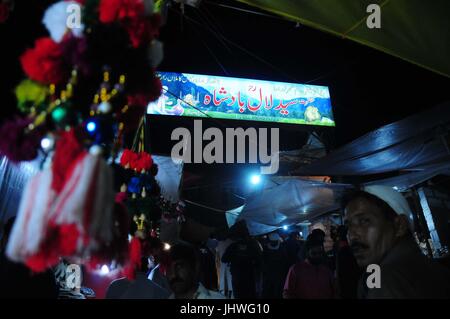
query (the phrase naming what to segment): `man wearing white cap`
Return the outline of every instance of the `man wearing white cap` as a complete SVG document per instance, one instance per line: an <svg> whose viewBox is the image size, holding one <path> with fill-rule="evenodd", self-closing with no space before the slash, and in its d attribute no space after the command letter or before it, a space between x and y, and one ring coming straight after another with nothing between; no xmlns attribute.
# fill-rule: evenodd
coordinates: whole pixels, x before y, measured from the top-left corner
<svg viewBox="0 0 450 319"><path fill-rule="evenodd" d="M365 186L361 191L353 193L345 203L345 222L348 228L348 240L359 266L365 269L370 265L380 265L380 285L369 288L366 277L373 272L367 273L361 282L358 294L360 298L374 299L379 298L450 298L450 273L446 268L434 263L421 253L412 235L412 227L411 210L406 200L401 194L390 187L377 185Z"/></svg>

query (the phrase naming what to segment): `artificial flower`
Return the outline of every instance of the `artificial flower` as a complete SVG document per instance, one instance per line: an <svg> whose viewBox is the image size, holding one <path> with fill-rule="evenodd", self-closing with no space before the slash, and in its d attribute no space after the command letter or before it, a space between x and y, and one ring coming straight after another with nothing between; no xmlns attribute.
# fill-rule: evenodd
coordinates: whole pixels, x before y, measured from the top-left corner
<svg viewBox="0 0 450 319"><path fill-rule="evenodd" d="M35 159L37 157L38 151L43 133L39 128L29 131L28 130L29 125L32 124L32 120L28 118L22 118L18 117L14 119L7 121L0 128L0 153L13 162L28 161Z"/></svg>
<svg viewBox="0 0 450 319"><path fill-rule="evenodd" d="M73 13L68 9L75 5L79 7L81 14L81 8L80 4L74 1L61 1L52 5L45 11L44 16L42 22L46 27L49 32L52 39L57 43L61 42L65 34L69 31L75 36L80 37L83 35L84 27L81 23L81 16L80 18L79 25L73 25L72 28L69 24L71 20Z"/></svg>
<svg viewBox="0 0 450 319"><path fill-rule="evenodd" d="M18 103L18 108L23 112L29 112L31 107L38 106L44 102L49 92L48 87L40 84L34 81L27 79L25 79L16 87L15 92Z"/></svg>
<svg viewBox="0 0 450 319"><path fill-rule="evenodd" d="M24 71L30 79L45 84L60 84L68 78L69 71L63 60L63 51L59 45L50 38L47 37L36 40L34 48L26 50L24 54L20 58L21 63Z"/></svg>
<svg viewBox="0 0 450 319"><path fill-rule="evenodd" d="M134 19L145 14L145 8L143 0L100 0L99 7L99 18L102 23L111 23L118 20L130 19Z"/></svg>

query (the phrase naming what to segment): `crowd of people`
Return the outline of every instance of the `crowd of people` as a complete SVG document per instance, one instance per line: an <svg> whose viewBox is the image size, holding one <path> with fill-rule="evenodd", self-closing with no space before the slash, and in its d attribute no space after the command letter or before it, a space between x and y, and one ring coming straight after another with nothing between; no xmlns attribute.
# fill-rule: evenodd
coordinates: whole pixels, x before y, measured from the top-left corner
<svg viewBox="0 0 450 319"><path fill-rule="evenodd" d="M450 298L450 270L422 254L413 237L409 206L404 197L389 187L371 186L350 194L343 200L344 224L337 227L331 234L333 246L325 250L325 232L319 229L312 230L304 240L296 230L288 234L277 231L257 237L251 237L244 221L239 222L224 236L216 236L198 244L179 242L167 249L158 238L148 238L147 248L142 255L142 261L134 279L120 278L111 282L105 295L109 299L291 299L309 299ZM33 276L24 266L10 262L4 256L4 248L11 225L7 224L2 241L2 252L0 268L0 284L8 293L8 297L32 297L36 296L52 298L58 296L58 284L51 271ZM379 265L381 279L376 287L367 284L372 273L367 271L369 265ZM15 295L6 287L14 287Z"/></svg>

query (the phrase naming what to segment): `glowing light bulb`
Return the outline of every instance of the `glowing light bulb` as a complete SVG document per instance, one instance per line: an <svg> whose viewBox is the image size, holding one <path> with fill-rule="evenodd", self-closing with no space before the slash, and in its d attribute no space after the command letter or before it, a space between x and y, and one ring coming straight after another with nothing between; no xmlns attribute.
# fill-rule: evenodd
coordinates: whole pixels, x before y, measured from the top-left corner
<svg viewBox="0 0 450 319"><path fill-rule="evenodd" d="M252 175L250 179L251 184L256 185L260 183L261 181L261 176L259 175Z"/></svg>
<svg viewBox="0 0 450 319"><path fill-rule="evenodd" d="M90 131L91 133L95 131L96 130L96 126L95 122L91 122L93 121L89 122L88 122L86 127L89 133Z"/></svg>
<svg viewBox="0 0 450 319"><path fill-rule="evenodd" d="M52 144L53 144L51 140L47 137L46 137L41 140L41 145L42 149L46 151L51 148Z"/></svg>
<svg viewBox="0 0 450 319"><path fill-rule="evenodd" d="M105 275L109 273L109 267L106 265L104 265L102 266L100 271L102 275Z"/></svg>

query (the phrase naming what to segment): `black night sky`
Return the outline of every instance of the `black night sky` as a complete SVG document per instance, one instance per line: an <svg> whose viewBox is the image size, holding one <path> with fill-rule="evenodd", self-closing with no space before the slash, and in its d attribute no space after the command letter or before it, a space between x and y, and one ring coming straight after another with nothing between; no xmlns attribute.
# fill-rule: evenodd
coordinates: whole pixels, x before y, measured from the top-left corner
<svg viewBox="0 0 450 319"><path fill-rule="evenodd" d="M344 144L371 130L431 107L450 98L450 79L370 48L279 18L254 14L217 5L224 4L255 11L259 10L234 1L208 1L204 0L199 8L186 7L184 17L180 12L180 8L175 5L170 9L166 26L162 29L161 38L165 46L165 58L158 70L241 77L280 81L305 83L329 86L336 123L335 131L327 134L331 138L332 148ZM31 46L36 38L47 33L40 21L45 9L52 1L19 1L6 24L0 25L2 43L1 76L1 118L12 115L15 110L15 101L12 91L23 77L18 58L25 49Z"/></svg>

